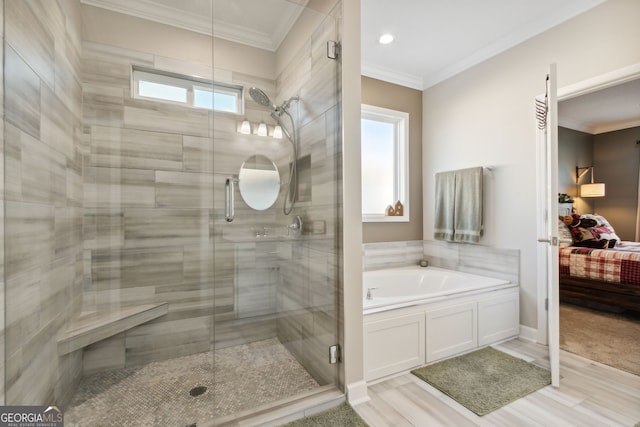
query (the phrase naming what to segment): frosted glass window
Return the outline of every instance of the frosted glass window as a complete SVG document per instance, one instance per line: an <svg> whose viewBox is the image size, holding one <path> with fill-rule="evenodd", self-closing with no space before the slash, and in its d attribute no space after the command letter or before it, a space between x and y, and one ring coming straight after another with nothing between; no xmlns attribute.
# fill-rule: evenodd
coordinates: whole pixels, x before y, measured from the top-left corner
<svg viewBox="0 0 640 427"><path fill-rule="evenodd" d="M235 97L224 94L218 97L218 93L214 92L209 88L194 87L194 106L200 108L213 109L220 111L236 112L237 106L237 101Z"/></svg>
<svg viewBox="0 0 640 427"><path fill-rule="evenodd" d="M238 85L209 81L205 79L168 72L138 67L132 67L132 90L134 98L157 100L180 104L191 107L231 113L239 115L243 114L243 87Z"/></svg>
<svg viewBox="0 0 640 427"><path fill-rule="evenodd" d="M362 104L361 137L362 208L363 222L404 222L409 221L408 175L408 113ZM386 216L386 209L389 205L393 206L399 200L403 206L403 215Z"/></svg>
<svg viewBox="0 0 640 427"><path fill-rule="evenodd" d="M170 85L151 82L150 81L140 80L139 83L139 95L143 97L154 98L171 101L185 103L187 102L187 89L182 87L178 87Z"/></svg>
<svg viewBox="0 0 640 427"><path fill-rule="evenodd" d="M394 203L394 169L393 165L394 153L394 124L363 119L361 132L362 144L362 181L370 191L362 191L362 212L366 214L384 214L386 205Z"/></svg>

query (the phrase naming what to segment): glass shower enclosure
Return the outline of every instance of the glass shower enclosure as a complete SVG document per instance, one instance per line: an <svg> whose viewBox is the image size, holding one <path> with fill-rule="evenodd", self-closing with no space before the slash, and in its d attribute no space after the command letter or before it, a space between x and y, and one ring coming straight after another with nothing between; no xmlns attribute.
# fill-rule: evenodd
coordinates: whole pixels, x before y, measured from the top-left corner
<svg viewBox="0 0 640 427"><path fill-rule="evenodd" d="M3 15L3 110L1 196L2 229L3 363L2 399L5 405L61 405L68 420L79 425L103 424L106 416L117 425L217 425L328 390L341 389L339 355L341 187L340 61L335 55L340 37L340 1L236 0L122 2L114 0L1 0ZM108 416L95 408L109 406Z"/></svg>

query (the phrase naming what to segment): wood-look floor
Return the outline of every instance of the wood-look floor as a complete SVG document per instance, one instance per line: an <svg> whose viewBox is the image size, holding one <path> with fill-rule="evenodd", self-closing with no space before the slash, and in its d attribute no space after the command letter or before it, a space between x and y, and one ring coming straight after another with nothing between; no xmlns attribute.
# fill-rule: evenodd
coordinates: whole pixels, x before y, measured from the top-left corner
<svg viewBox="0 0 640 427"><path fill-rule="evenodd" d="M548 386L482 417L478 416L455 401L408 372L368 386L370 401L355 406L356 410L371 427L426 426L432 427L443 426L502 426L506 427L523 426L586 426L633 426L640 421L640 377L561 350L561 383L558 389ZM549 362L547 347L519 339L515 339L493 347L548 368Z"/></svg>

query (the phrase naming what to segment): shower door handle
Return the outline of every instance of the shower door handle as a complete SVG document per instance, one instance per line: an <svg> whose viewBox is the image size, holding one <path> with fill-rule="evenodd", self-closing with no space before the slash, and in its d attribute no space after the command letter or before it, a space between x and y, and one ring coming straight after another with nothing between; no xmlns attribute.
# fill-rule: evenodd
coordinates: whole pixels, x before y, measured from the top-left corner
<svg viewBox="0 0 640 427"><path fill-rule="evenodd" d="M225 186L225 218L227 222L232 222L234 218L234 184L235 180L233 176L226 179Z"/></svg>

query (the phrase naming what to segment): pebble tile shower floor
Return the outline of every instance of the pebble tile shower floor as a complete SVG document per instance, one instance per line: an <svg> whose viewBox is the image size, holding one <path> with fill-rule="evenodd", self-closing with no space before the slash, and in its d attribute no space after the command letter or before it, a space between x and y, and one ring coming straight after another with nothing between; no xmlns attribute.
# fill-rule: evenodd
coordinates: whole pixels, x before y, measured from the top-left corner
<svg viewBox="0 0 640 427"><path fill-rule="evenodd" d="M215 418L231 414L319 387L317 383L276 338L220 350L151 363L145 366L95 374L84 378L65 413L65 426L138 427L172 426L181 427L194 424L208 422ZM192 396L190 391L196 387L207 387L206 392Z"/></svg>

